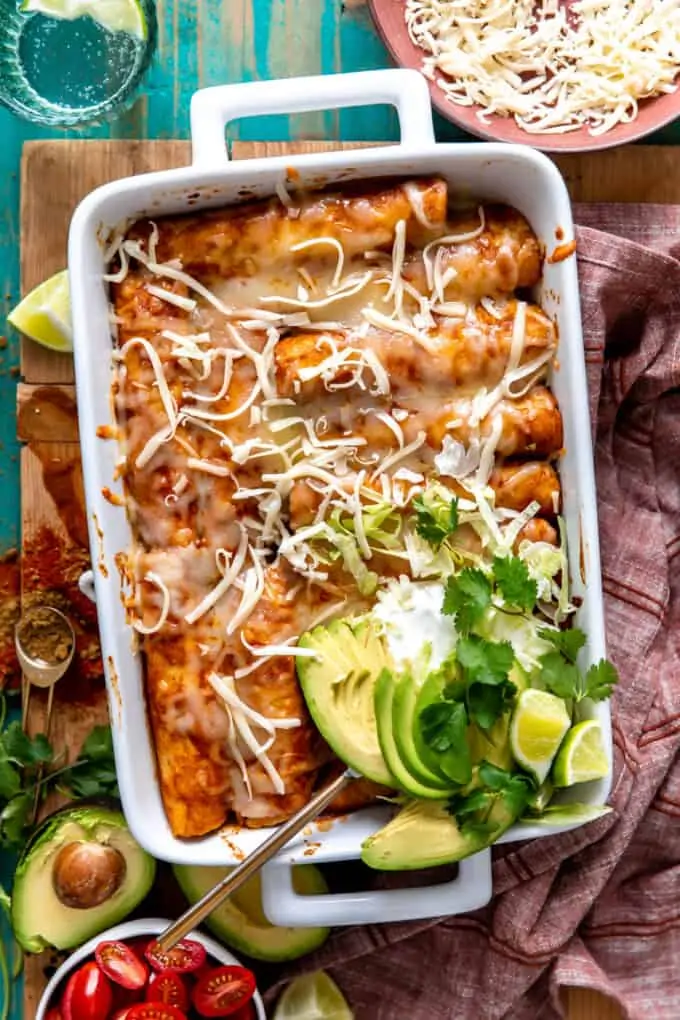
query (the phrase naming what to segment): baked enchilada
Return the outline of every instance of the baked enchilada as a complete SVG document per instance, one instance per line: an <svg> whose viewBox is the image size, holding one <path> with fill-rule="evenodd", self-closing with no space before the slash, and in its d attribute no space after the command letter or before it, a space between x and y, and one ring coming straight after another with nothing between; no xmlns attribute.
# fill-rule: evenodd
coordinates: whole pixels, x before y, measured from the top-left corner
<svg viewBox="0 0 680 1020"><path fill-rule="evenodd" d="M559 551L561 413L546 381L558 342L553 322L529 297L541 275L542 256L537 239L521 214L498 204L458 209L444 181L424 178L328 193L282 194L272 200L210 212L138 222L111 242L109 272L116 343L114 398L121 454L119 465L134 542L121 565L129 585L127 606L143 652L146 692L164 805L175 836L198 837L230 821L253 827L277 824L301 807L338 762L309 717L295 666L314 653L297 642L301 635L329 620L368 612L396 579L428 577L428 551L418 527L418 507L435 492L457 501L459 524L448 548L456 563L476 563L504 546L533 566L547 550ZM545 612L561 599L558 556L542 590ZM366 781L337 809L355 808L381 791Z"/></svg>

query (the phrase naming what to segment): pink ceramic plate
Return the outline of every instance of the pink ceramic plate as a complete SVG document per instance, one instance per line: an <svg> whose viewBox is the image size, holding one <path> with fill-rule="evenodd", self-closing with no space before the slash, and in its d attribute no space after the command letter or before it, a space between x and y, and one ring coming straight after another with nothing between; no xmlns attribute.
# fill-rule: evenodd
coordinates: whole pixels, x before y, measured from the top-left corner
<svg viewBox="0 0 680 1020"><path fill-rule="evenodd" d="M508 117L491 116L486 124L477 117L479 106L465 107L451 103L437 84L428 80L433 105L442 116L474 135L490 140L528 144L547 152L594 151L614 147L638 140L659 129L680 116L680 91L640 102L638 117L631 123L620 125L601 136L592 136L585 128L559 135L529 133L519 128L513 119ZM403 67L421 69L423 52L410 41L404 17L405 0L368 0L377 29L396 62Z"/></svg>

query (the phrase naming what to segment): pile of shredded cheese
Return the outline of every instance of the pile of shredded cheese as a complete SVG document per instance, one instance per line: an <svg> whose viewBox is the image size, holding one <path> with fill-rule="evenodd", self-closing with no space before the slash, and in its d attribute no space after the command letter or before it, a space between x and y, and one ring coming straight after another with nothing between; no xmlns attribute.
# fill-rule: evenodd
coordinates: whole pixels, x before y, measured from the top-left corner
<svg viewBox="0 0 680 1020"><path fill-rule="evenodd" d="M564 133L585 127L596 137L636 118L640 100L676 91L680 63L680 0L578 0L570 5L548 0L406 0L405 17L411 41L426 52L422 71L440 86L448 100L459 106L481 106L478 117L485 124L491 114L513 117L519 127L530 133Z"/></svg>

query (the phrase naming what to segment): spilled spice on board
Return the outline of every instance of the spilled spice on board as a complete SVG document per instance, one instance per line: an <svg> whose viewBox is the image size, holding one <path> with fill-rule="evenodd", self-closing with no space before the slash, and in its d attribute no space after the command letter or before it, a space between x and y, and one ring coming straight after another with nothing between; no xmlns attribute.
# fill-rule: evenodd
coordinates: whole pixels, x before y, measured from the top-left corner
<svg viewBox="0 0 680 1020"><path fill-rule="evenodd" d="M15 628L21 612L20 591L20 561L18 551L13 549L0 556L0 689L17 688L20 684L21 673L16 656L14 641Z"/></svg>

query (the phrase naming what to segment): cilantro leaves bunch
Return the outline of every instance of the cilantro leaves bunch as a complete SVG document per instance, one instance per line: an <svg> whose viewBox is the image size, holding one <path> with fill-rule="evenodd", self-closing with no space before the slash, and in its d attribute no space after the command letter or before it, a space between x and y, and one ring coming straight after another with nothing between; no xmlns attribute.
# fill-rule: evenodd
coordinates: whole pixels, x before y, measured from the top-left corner
<svg viewBox="0 0 680 1020"><path fill-rule="evenodd" d="M485 761L480 764L478 771L478 779L481 785L476 789L466 794L456 794L448 801L448 810L455 818L462 833L476 836L491 837L501 828L506 828L508 819L516 819L522 814L533 791L533 784L529 777L522 774L509 772ZM500 821L494 810L498 805L502 806L504 818Z"/></svg>
<svg viewBox="0 0 680 1020"><path fill-rule="evenodd" d="M438 551L444 541L457 530L459 522L458 507L458 499L454 496L446 499L435 489L427 490L412 501L416 512L416 533Z"/></svg>
<svg viewBox="0 0 680 1020"><path fill-rule="evenodd" d="M531 612L535 606L538 593L537 583L529 574L526 564L518 556L496 556L493 561L491 577L479 568L467 567L447 579L442 613L455 616L458 632L468 634L482 619L485 611L492 603L493 595L500 596L506 606L522 612Z"/></svg>
<svg viewBox="0 0 680 1020"><path fill-rule="evenodd" d="M617 670L609 660L602 660L592 665L584 675L576 664L577 656L587 640L583 631L576 628L564 631L556 631L544 628L539 631L539 636L553 645L553 649L540 658L539 684L552 693L566 700L572 700L577 703L585 698L595 701L608 700L619 678Z"/></svg>
<svg viewBox="0 0 680 1020"><path fill-rule="evenodd" d="M30 835L35 802L42 803L49 793L58 791L75 799L87 797L118 796L110 726L95 726L87 737L75 762L70 765L60 767L51 744L44 734L28 737L17 720L5 725L7 708L5 699L0 699L0 849L21 850Z"/></svg>

